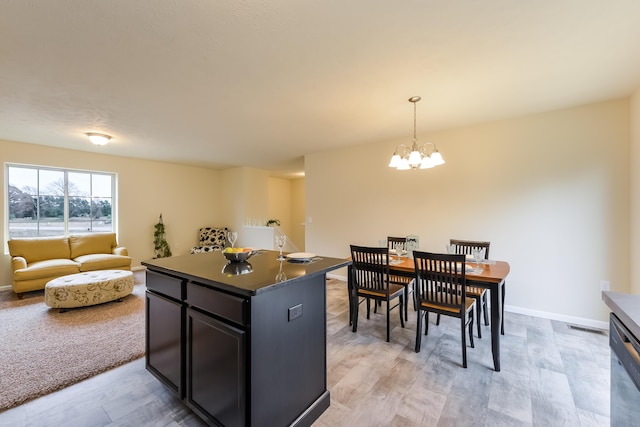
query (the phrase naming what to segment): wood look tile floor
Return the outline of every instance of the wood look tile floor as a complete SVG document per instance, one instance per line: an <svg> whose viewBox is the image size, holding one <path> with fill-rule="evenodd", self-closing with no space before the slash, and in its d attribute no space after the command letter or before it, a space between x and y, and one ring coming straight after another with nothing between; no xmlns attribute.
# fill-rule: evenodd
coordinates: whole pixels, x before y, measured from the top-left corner
<svg viewBox="0 0 640 427"><path fill-rule="evenodd" d="M459 327L456 319L443 318L437 327L432 316L428 337L423 337L421 353L414 353L416 315L411 307L405 329L400 328L397 310L392 311L391 343L385 342L385 315L379 312L366 320L365 306L361 306L358 332L352 333L348 323L348 306L344 281L328 280L327 340L328 344L328 388L331 394L331 406L313 425L319 427L360 426L609 426L609 387L610 353L607 335L573 328L565 323L505 312L505 334L501 342L501 372L493 372L489 327L482 325L483 339L475 338L476 348L468 348L468 369L462 368ZM144 359L139 359L62 390L0 413L0 426L202 426L206 425L145 370Z"/></svg>

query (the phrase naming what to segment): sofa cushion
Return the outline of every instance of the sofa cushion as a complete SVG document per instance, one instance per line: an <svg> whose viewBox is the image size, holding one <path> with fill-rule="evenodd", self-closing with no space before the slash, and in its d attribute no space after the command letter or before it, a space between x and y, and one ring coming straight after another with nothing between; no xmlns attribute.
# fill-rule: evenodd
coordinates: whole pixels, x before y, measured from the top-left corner
<svg viewBox="0 0 640 427"><path fill-rule="evenodd" d="M69 236L69 243L71 252L69 257L72 259L89 254L111 254L113 250L117 245L116 237L116 233L91 233L93 234L73 235Z"/></svg>
<svg viewBox="0 0 640 427"><path fill-rule="evenodd" d="M107 254L89 254L81 256L74 259L80 266L80 271L82 272L100 270L120 269L125 270L130 270L131 258L127 256L123 256Z"/></svg>
<svg viewBox="0 0 640 427"><path fill-rule="evenodd" d="M14 281L40 279L50 277L57 277L69 274L77 273L80 271L79 266L76 262L68 259L51 259L49 260L38 261L29 264L27 268L21 269L14 271L13 277Z"/></svg>
<svg viewBox="0 0 640 427"><path fill-rule="evenodd" d="M9 239L8 244L11 257L23 257L28 264L39 261L55 259L70 259L69 239L65 237L40 237L36 238Z"/></svg>

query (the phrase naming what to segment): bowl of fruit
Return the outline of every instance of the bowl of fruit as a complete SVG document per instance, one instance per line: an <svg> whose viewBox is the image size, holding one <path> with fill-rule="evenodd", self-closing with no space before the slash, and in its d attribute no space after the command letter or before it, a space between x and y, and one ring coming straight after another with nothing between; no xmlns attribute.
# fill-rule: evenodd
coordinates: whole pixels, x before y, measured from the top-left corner
<svg viewBox="0 0 640 427"><path fill-rule="evenodd" d="M249 248L234 248L228 247L223 250L223 254L228 261L233 262L240 262L245 261L253 254L253 250Z"/></svg>

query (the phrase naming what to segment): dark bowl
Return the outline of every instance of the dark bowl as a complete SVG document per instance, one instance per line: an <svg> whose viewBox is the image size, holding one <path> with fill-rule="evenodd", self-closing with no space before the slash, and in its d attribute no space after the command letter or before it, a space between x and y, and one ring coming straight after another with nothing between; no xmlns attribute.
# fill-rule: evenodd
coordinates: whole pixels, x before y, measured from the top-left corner
<svg viewBox="0 0 640 427"><path fill-rule="evenodd" d="M243 261L236 262L230 262L223 267L222 272L224 274L227 276L241 275L251 273L253 270L252 266L250 263Z"/></svg>
<svg viewBox="0 0 640 427"><path fill-rule="evenodd" d="M249 257L253 255L253 251L248 251L250 252L241 252L235 253L223 252L223 254L228 261L233 262L239 262L246 261Z"/></svg>

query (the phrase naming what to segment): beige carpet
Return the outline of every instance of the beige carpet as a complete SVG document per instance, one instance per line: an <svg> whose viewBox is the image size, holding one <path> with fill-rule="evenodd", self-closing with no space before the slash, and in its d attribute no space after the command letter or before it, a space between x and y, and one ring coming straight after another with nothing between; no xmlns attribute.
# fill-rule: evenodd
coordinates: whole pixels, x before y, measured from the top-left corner
<svg viewBox="0 0 640 427"><path fill-rule="evenodd" d="M62 388L124 363L137 359L144 355L145 321L144 272L136 272L134 291L120 302L112 302L89 307L70 309L63 313L44 305L44 291L28 292L21 301L10 291L0 292L0 412L24 402Z"/></svg>

